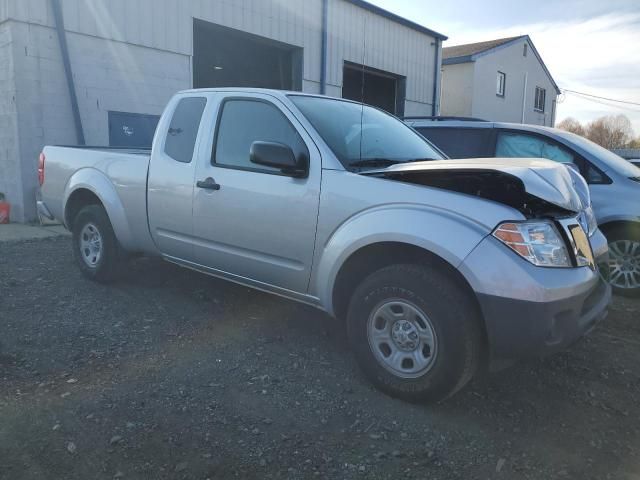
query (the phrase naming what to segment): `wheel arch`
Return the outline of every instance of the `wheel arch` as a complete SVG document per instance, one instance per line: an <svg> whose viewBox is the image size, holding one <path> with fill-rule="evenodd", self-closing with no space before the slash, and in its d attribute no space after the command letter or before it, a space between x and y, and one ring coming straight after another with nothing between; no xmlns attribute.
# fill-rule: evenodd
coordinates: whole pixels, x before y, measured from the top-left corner
<svg viewBox="0 0 640 480"><path fill-rule="evenodd" d="M426 252L440 259L455 270L490 231L487 227L476 220L452 211L419 205L407 204L395 204L380 206L362 211L343 222L322 243L316 254L313 272L308 291L319 299L320 306L330 314L335 315L334 300L333 295L339 272L365 252L375 252L370 261L378 265L380 260L410 249L415 251ZM403 253L400 258L407 258Z"/></svg>
<svg viewBox="0 0 640 480"><path fill-rule="evenodd" d="M610 232L616 230L623 230L627 229L634 234L640 236L640 220L636 219L613 219L599 225L600 229L606 237Z"/></svg>
<svg viewBox="0 0 640 480"><path fill-rule="evenodd" d="M382 268L395 264L417 264L429 268L439 269L447 274L454 282L469 297L473 304L481 323L483 341L487 346L487 329L479 302L471 286L461 272L445 259L426 249L410 243L393 242L380 242L367 245L353 252L341 266L336 277L331 294L333 312L337 318L345 318L351 296L359 284L370 274Z"/></svg>
<svg viewBox="0 0 640 480"><path fill-rule="evenodd" d="M113 184L103 173L91 168L86 168L77 171L67 184L64 196L64 221L68 229L72 230L74 217L84 206L94 204L101 205L106 211L118 242L127 250L131 250L133 246L133 236L126 215L125 210Z"/></svg>
<svg viewBox="0 0 640 480"><path fill-rule="evenodd" d="M86 188L78 188L71 193L65 205L64 218L65 225L72 230L75 219L82 208L89 205L98 205L104 207L103 203L97 195L92 191Z"/></svg>

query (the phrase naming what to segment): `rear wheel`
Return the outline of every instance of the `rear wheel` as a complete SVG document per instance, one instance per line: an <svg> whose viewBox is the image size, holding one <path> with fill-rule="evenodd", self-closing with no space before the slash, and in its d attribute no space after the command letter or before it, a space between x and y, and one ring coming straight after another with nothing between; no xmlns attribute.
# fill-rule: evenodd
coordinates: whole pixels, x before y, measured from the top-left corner
<svg viewBox="0 0 640 480"><path fill-rule="evenodd" d="M438 268L401 264L384 268L367 277L356 290L351 300L347 317L349 338L360 366L371 381L380 389L392 395L411 401L438 401L450 396L467 384L477 370L481 360L482 338L477 310L469 297L447 273Z"/></svg>
<svg viewBox="0 0 640 480"><path fill-rule="evenodd" d="M609 249L610 267L610 282L616 294L636 297L640 296L640 229L622 226L618 226L607 232L607 237Z"/></svg>
<svg viewBox="0 0 640 480"><path fill-rule="evenodd" d="M83 275L92 280L105 283L113 281L119 273L123 257L122 250L116 238L111 224L107 214L103 207L99 205L88 205L80 210L73 223L73 252L75 261Z"/></svg>

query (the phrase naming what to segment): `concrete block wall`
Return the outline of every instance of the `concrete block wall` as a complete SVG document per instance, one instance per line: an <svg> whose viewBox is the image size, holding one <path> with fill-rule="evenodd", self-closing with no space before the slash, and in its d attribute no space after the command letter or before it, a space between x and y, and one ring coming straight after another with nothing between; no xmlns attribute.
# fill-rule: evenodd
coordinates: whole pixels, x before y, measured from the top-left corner
<svg viewBox="0 0 640 480"><path fill-rule="evenodd" d="M18 138L18 124L16 98L16 86L13 56L13 48L10 22L0 23L0 190L13 206L12 218L22 218L23 214L21 210L22 198L22 177L20 163L15 161L20 157Z"/></svg>
<svg viewBox="0 0 640 480"><path fill-rule="evenodd" d="M191 88L192 82L191 77L190 56L173 52L147 48L110 40L101 39L85 35L67 33L69 52L73 62L74 78L78 101L87 144L98 145L108 145L108 111L121 111L135 113L160 115L171 96L178 91Z"/></svg>
<svg viewBox="0 0 640 480"><path fill-rule="evenodd" d="M67 40L86 143L90 145L108 145L108 110L159 115L174 92L191 87L190 56L97 38L92 36L67 32ZM37 187L37 158L45 144L76 144L77 140L73 120L68 89L59 46L55 29L43 25L11 22L12 33L13 70L15 77L20 79L15 88L19 153L15 151L10 154L21 158L19 166L22 191L12 195L16 208L12 217L16 221L28 221L36 219L35 202Z"/></svg>
<svg viewBox="0 0 640 480"><path fill-rule="evenodd" d="M16 80L17 140L19 147L19 164L21 179L21 188L20 197L14 206L13 221L31 221L36 219L35 200L38 185L36 171L39 154L46 143L75 143L72 124L70 120L71 113L62 64L55 34L46 35L33 25L11 21L13 60L14 73Z"/></svg>

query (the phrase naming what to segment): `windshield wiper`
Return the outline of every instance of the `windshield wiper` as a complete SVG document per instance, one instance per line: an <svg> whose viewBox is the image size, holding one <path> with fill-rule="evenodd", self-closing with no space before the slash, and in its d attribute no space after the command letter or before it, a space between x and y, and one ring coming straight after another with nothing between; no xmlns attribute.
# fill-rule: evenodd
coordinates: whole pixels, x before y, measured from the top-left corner
<svg viewBox="0 0 640 480"><path fill-rule="evenodd" d="M370 159L365 159L354 161L349 164L350 167L384 167L389 166L403 162L398 160L393 160L385 158L368 158Z"/></svg>
<svg viewBox="0 0 640 480"><path fill-rule="evenodd" d="M435 158L422 158L402 160L394 160L386 158L370 158L354 161L349 164L350 167L387 167L393 165L399 164L412 163L424 161L428 161L439 160Z"/></svg>

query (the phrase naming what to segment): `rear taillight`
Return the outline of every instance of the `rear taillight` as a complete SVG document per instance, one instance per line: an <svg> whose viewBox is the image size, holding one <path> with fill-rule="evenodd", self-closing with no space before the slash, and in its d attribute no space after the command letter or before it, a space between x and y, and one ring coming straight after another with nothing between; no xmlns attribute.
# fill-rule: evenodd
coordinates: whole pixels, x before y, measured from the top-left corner
<svg viewBox="0 0 640 480"><path fill-rule="evenodd" d="M45 174L44 176L45 169L45 156L43 152L39 154L38 169L37 168L38 175L38 180L41 187L44 183Z"/></svg>

